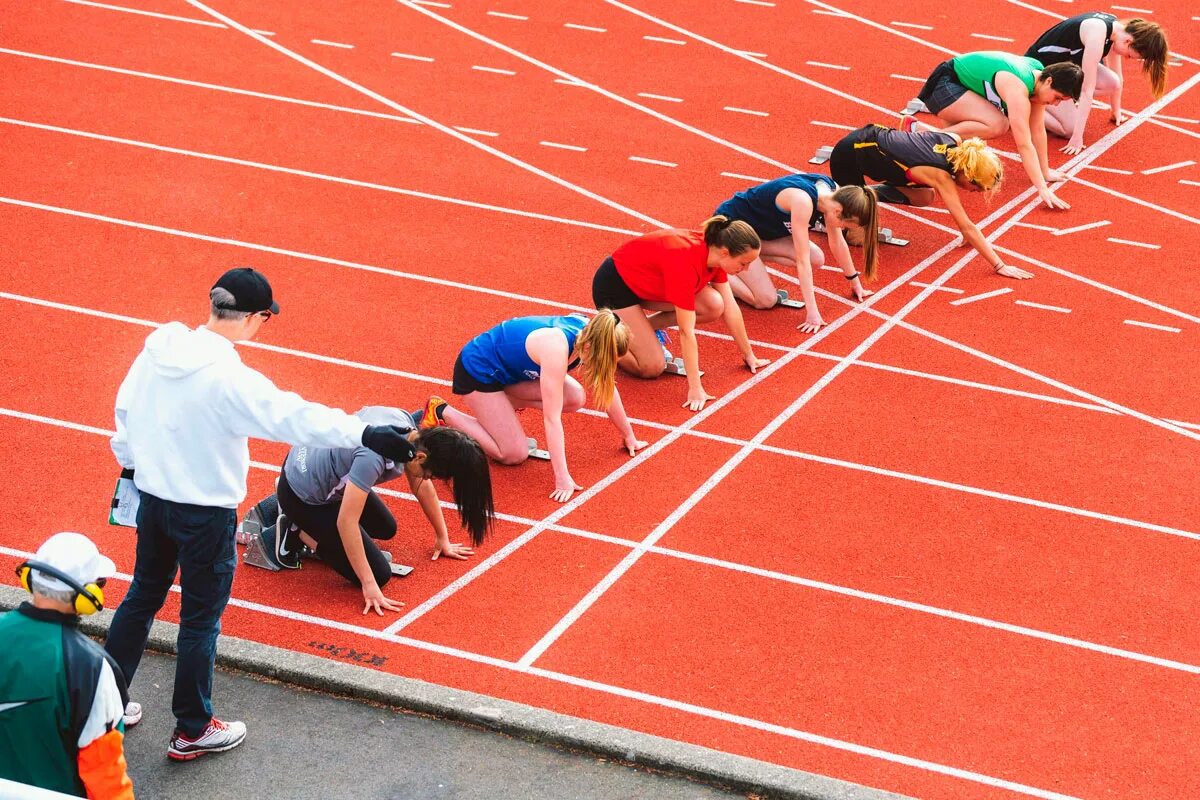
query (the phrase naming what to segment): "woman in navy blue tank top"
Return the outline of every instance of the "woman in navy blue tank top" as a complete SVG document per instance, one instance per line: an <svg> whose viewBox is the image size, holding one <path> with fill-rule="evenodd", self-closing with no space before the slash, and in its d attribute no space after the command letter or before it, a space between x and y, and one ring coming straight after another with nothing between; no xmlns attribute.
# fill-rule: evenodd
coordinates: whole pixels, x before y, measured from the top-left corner
<svg viewBox="0 0 1200 800"><path fill-rule="evenodd" d="M516 412L521 408L541 408L555 482L551 497L561 503L583 488L572 478L567 463L561 413L578 411L588 398L584 386L567 373L581 365L581 376L598 409L606 411L630 456L647 445L632 430L615 383L617 360L629 350L630 329L609 309L603 309L589 320L581 315L523 317L507 320L473 338L462 348L454 367L452 392L462 397L470 413L452 407L438 395L428 399L420 424L422 428L444 424L475 437L489 457L507 466L523 463L529 456L528 439Z"/></svg>

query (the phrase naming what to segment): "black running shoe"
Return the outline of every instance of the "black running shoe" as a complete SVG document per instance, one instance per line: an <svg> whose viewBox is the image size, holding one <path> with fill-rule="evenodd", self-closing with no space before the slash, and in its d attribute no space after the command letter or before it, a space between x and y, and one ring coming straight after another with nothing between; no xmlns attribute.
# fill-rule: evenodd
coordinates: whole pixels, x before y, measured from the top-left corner
<svg viewBox="0 0 1200 800"><path fill-rule="evenodd" d="M301 565L301 551L303 544L299 536L299 529L292 526L287 516L281 512L278 517L275 529L274 553L275 559L282 567L290 569L299 569Z"/></svg>

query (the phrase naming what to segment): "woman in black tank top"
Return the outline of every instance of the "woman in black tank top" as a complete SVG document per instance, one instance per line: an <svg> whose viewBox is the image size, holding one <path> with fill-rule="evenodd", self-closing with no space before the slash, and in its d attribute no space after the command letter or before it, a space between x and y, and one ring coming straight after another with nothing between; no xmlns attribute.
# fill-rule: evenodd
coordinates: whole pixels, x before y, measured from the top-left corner
<svg viewBox="0 0 1200 800"><path fill-rule="evenodd" d="M1142 60L1143 68L1150 78L1153 96L1157 99L1164 93L1166 85L1168 50L1165 34L1158 24L1141 19L1118 21L1114 15L1102 12L1088 12L1065 20L1044 32L1026 52L1027 56L1038 59L1045 65L1067 61L1080 65L1084 74L1082 89L1077 105L1067 101L1048 107L1044 118L1047 132L1069 140L1060 150L1073 155L1083 149L1084 129L1095 97L1107 97L1112 107L1110 120L1119 126L1125 117L1121 105L1123 81L1122 63L1125 56Z"/></svg>

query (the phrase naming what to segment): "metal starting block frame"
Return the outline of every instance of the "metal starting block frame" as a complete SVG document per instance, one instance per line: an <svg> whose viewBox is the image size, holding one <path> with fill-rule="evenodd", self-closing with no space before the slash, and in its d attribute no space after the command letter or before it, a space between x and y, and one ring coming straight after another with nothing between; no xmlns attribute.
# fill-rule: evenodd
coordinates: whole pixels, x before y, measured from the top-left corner
<svg viewBox="0 0 1200 800"><path fill-rule="evenodd" d="M806 307L804 301L789 298L789 294L787 290L779 289L777 293L779 299L777 305L795 309L803 309Z"/></svg>
<svg viewBox="0 0 1200 800"><path fill-rule="evenodd" d="M823 164L829 161L832 155L833 147L831 146L820 146L817 150L812 158L809 159L808 163L813 164Z"/></svg>
<svg viewBox="0 0 1200 800"><path fill-rule="evenodd" d="M663 352L665 363L664 374L673 374L686 377L687 375L685 366L682 357L673 356L667 348L663 346ZM701 378L705 373L701 370L700 374Z"/></svg>
<svg viewBox="0 0 1200 800"><path fill-rule="evenodd" d="M882 243L898 246L907 246L910 240L899 238L894 236L891 228L880 228L878 231L878 240Z"/></svg>
<svg viewBox="0 0 1200 800"><path fill-rule="evenodd" d="M527 437L528 457L541 460L550 460L551 457L549 451L538 447L538 443L536 439L532 437Z"/></svg>

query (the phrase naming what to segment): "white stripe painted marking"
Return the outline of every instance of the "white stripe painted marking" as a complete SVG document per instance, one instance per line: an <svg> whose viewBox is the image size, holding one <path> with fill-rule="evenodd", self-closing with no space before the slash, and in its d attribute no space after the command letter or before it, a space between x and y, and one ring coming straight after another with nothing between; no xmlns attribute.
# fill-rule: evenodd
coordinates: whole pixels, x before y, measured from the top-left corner
<svg viewBox="0 0 1200 800"><path fill-rule="evenodd" d="M994 297L1010 293L1014 290L1010 288L1003 288L987 292L962 298L951 302L950 305L959 306Z"/></svg>
<svg viewBox="0 0 1200 800"><path fill-rule="evenodd" d="M647 93L639 92L637 96L641 97L669 102L679 103L683 102L682 98L667 96L651 93Z"/></svg>
<svg viewBox="0 0 1200 800"><path fill-rule="evenodd" d="M311 39L310 42L314 44L344 49L354 49L355 45L319 39Z"/></svg>
<svg viewBox="0 0 1200 800"><path fill-rule="evenodd" d="M577 80L560 78L556 78L554 82L564 85L582 87L589 85L584 82Z"/></svg>
<svg viewBox="0 0 1200 800"><path fill-rule="evenodd" d="M849 131L857 130L852 126L826 122L811 119L810 124L837 129Z"/></svg>
<svg viewBox="0 0 1200 800"><path fill-rule="evenodd" d="M1112 237L1107 237L1109 242L1117 243L1132 246L1148 249L1161 249L1161 245L1140 242Z"/></svg>
<svg viewBox="0 0 1200 800"><path fill-rule="evenodd" d="M1074 227L1055 231L1053 235L1058 236L1066 235L1080 232L1106 226L1112 223L1107 220L1101 220L1096 222L1086 224Z"/></svg>
<svg viewBox="0 0 1200 800"><path fill-rule="evenodd" d="M649 35L643 35L644 40L677 45L685 45L687 41Z"/></svg>
<svg viewBox="0 0 1200 800"><path fill-rule="evenodd" d="M736 54L742 56L751 58L764 59L768 57L766 53L759 53L751 51L732 51Z"/></svg>
<svg viewBox="0 0 1200 800"><path fill-rule="evenodd" d="M815 61L805 61L808 65L831 69L845 71L849 71L851 68L847 66Z"/></svg>
<svg viewBox="0 0 1200 800"><path fill-rule="evenodd" d="M765 0L736 0L734 2L765 7L775 7L775 2L768 2Z"/></svg>
<svg viewBox="0 0 1200 800"><path fill-rule="evenodd" d="M1038 224L1023 222L1017 222L1014 226L1056 233L1060 230L1053 227Z"/></svg>
<svg viewBox="0 0 1200 800"><path fill-rule="evenodd" d="M109 4L87 0L65 0L65 2L110 10L148 16L175 21L217 28L225 28L228 27L216 21L192 18Z"/></svg>
<svg viewBox="0 0 1200 800"><path fill-rule="evenodd" d="M1018 299L1013 301L1015 304L1033 308L1061 313L1071 313L1071 309L1064 307L1042 304Z"/></svg>
<svg viewBox="0 0 1200 800"><path fill-rule="evenodd" d="M272 37L277 34L274 32L262 30L254 30L254 32L260 35L268 37Z"/></svg>
<svg viewBox="0 0 1200 800"><path fill-rule="evenodd" d="M455 126L455 130L469 134L491 137L498 137L499 133L489 131L460 126Z"/></svg>
<svg viewBox="0 0 1200 800"><path fill-rule="evenodd" d="M769 179L760 177L728 172L721 172L721 176L751 181L758 183L766 183Z"/></svg>
<svg viewBox="0 0 1200 800"><path fill-rule="evenodd" d="M411 0L414 4L432 7L443 8L447 9L452 8L451 4L439 2L435 0Z"/></svg>
<svg viewBox="0 0 1200 800"><path fill-rule="evenodd" d="M814 9L811 13L837 17L842 18L847 18L849 15L839 11L820 9Z"/></svg>
<svg viewBox="0 0 1200 800"><path fill-rule="evenodd" d="M1165 120L1187 124L1200 125L1200 120L1172 116L1164 114L1157 114L1153 115L1153 119Z"/></svg>
<svg viewBox="0 0 1200 800"><path fill-rule="evenodd" d="M606 32L607 29L598 27L572 23L564 23L564 27L584 31L602 33Z"/></svg>
<svg viewBox="0 0 1200 800"><path fill-rule="evenodd" d="M487 15L508 19L523 21L527 21L529 17L520 15L496 11L488 11Z"/></svg>
<svg viewBox="0 0 1200 800"><path fill-rule="evenodd" d="M910 281L910 285L922 288L933 288L938 291L943 291L958 294L964 294L964 290L945 286L934 286L930 283L915 281Z"/></svg>
<svg viewBox="0 0 1200 800"><path fill-rule="evenodd" d="M1187 160L1163 166L1144 170L1142 170L1142 174L1146 175L1155 174L1167 171L1194 165L1196 162L1192 160Z"/></svg>
<svg viewBox="0 0 1200 800"><path fill-rule="evenodd" d="M434 62L435 58L431 57L423 56L398 52L392 52L390 55L397 58L425 62Z"/></svg>
<svg viewBox="0 0 1200 800"><path fill-rule="evenodd" d="M1200 187L1200 182L1184 179L1180 179L1179 182L1181 184L1198 187Z"/></svg>
<svg viewBox="0 0 1200 800"><path fill-rule="evenodd" d="M637 156L630 156L629 160L638 162L667 167L678 167L677 163L648 158Z"/></svg>
<svg viewBox="0 0 1200 800"><path fill-rule="evenodd" d="M1132 171L1123 169L1105 167L1092 164L1088 164L1083 169L1087 169L1114 174L1127 175L1135 174Z"/></svg>
<svg viewBox="0 0 1200 800"><path fill-rule="evenodd" d="M1151 10L1114 4L1110 7L1117 10L1150 15L1155 13Z"/></svg>
<svg viewBox="0 0 1200 800"><path fill-rule="evenodd" d="M727 111L763 117L769 116L769 112L758 111L736 107L727 106L723 109Z"/></svg>
<svg viewBox="0 0 1200 800"><path fill-rule="evenodd" d="M904 80L924 84L928 79L894 73L889 76L894 79Z"/></svg>
<svg viewBox="0 0 1200 800"><path fill-rule="evenodd" d="M1123 324L1168 332L1176 333L1180 333L1182 329L1174 327L1126 319Z"/></svg>
<svg viewBox="0 0 1200 800"><path fill-rule="evenodd" d="M515 71L505 69L489 67L477 65L472 65L473 70L497 74L511 76L516 75Z"/></svg>
<svg viewBox="0 0 1200 800"><path fill-rule="evenodd" d="M890 24L895 26L921 30L930 31L935 29L931 26L922 24L899 21L892 21Z"/></svg>
<svg viewBox="0 0 1200 800"><path fill-rule="evenodd" d="M547 141L540 141L539 145L560 149L569 150L577 152L586 152L587 148L579 146L553 142Z"/></svg>
<svg viewBox="0 0 1200 800"><path fill-rule="evenodd" d="M977 33L971 33L970 36L986 40L1011 43L1015 41L1015 39L1008 37Z"/></svg>

